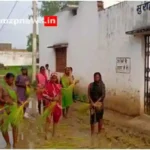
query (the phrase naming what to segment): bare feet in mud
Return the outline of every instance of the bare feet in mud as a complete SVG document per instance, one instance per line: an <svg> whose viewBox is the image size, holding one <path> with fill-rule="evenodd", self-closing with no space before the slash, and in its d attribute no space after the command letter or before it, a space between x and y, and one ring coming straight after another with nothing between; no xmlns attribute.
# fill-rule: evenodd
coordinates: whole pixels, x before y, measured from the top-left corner
<svg viewBox="0 0 150 150"><path fill-rule="evenodd" d="M11 144L9 143L8 143L5 148L6 149L10 149L11 148Z"/></svg>
<svg viewBox="0 0 150 150"><path fill-rule="evenodd" d="M63 115L63 118L66 119L69 117L67 115Z"/></svg>
<svg viewBox="0 0 150 150"><path fill-rule="evenodd" d="M100 131L97 132L97 134L101 134L104 130L105 132L105 128L103 126Z"/></svg>
<svg viewBox="0 0 150 150"><path fill-rule="evenodd" d="M46 134L45 136L45 140L48 140L48 136Z"/></svg>
<svg viewBox="0 0 150 150"><path fill-rule="evenodd" d="M16 148L16 144L13 144L13 148Z"/></svg>

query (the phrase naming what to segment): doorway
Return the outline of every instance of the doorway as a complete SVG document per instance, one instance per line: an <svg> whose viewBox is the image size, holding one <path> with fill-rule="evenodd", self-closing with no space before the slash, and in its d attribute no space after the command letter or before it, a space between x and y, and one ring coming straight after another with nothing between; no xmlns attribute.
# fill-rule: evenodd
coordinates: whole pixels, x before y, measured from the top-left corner
<svg viewBox="0 0 150 150"><path fill-rule="evenodd" d="M58 47L60 48L55 48L56 60L56 72L60 72L60 73L64 72L64 70L67 65L67 47Z"/></svg>
<svg viewBox="0 0 150 150"><path fill-rule="evenodd" d="M149 115L150 115L150 35L145 35L145 60L144 75L144 112Z"/></svg>

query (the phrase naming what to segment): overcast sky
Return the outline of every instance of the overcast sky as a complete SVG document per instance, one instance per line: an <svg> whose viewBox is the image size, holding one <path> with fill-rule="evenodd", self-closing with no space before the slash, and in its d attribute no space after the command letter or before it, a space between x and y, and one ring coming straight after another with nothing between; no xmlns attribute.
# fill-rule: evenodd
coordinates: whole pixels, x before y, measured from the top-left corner
<svg viewBox="0 0 150 150"><path fill-rule="evenodd" d="M27 39L27 35L29 35L32 31L32 24L25 24L27 25L20 24L15 26L11 24L8 24L4 26L2 30L1 29L2 24L0 24L0 43L12 43L13 47L15 48L19 48L21 49L26 48ZM15 19L13 18L22 19L28 19L28 16L32 14L32 9L31 11L32 3L31 1L19 1L16 6L10 17L10 19ZM0 1L0 19L6 19L15 2L16 1ZM111 6L112 5L120 1L114 0L104 0L105 7Z"/></svg>

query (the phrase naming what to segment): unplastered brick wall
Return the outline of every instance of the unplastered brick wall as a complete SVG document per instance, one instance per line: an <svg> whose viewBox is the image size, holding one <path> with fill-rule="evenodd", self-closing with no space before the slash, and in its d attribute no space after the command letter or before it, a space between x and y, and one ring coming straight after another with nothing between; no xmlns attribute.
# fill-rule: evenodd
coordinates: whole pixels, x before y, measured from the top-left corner
<svg viewBox="0 0 150 150"><path fill-rule="evenodd" d="M0 51L0 63L4 64L6 66L22 66L31 65L32 63L32 53L30 52L28 52L24 50L4 50Z"/></svg>
<svg viewBox="0 0 150 150"><path fill-rule="evenodd" d="M6 50L4 51L12 49L12 44L10 43L0 43L0 50Z"/></svg>

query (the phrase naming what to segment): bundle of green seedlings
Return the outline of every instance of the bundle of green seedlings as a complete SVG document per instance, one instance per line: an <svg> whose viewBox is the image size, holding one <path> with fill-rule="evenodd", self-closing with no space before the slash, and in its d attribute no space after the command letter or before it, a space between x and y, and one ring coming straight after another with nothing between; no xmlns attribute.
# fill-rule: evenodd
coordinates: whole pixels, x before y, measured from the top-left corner
<svg viewBox="0 0 150 150"><path fill-rule="evenodd" d="M6 111L4 110L7 108L8 110L8 107L5 108L0 109L1 113L2 112L0 116L0 121L4 122L3 123L4 124L0 124L0 130L4 132L8 130L8 123L9 125L8 121L9 123L8 116L8 115ZM4 121L4 120L5 120L6 121Z"/></svg>
<svg viewBox="0 0 150 150"><path fill-rule="evenodd" d="M90 106L91 105L87 103L83 103L82 105L78 107L78 112L82 114L87 112L89 110Z"/></svg>
<svg viewBox="0 0 150 150"><path fill-rule="evenodd" d="M12 105L8 105L4 106L3 111L4 109L4 113L1 115L3 122L3 123L0 127L3 132L6 132L9 128L10 123L12 126L19 127L19 125L23 122L24 112L24 108L30 101L28 100L26 101L21 105L19 107L17 103L15 103ZM29 96L28 94L28 99L32 93L31 91ZM28 93L29 95L29 92Z"/></svg>
<svg viewBox="0 0 150 150"><path fill-rule="evenodd" d="M49 106L46 107L43 113L38 120L38 124L39 128L43 126L43 124L45 124L48 117L52 114L53 110L56 105L56 101L55 101L51 103L50 102Z"/></svg>
<svg viewBox="0 0 150 150"><path fill-rule="evenodd" d="M76 94L74 97L75 100L83 102L87 102L87 97L84 93L83 95Z"/></svg>
<svg viewBox="0 0 150 150"><path fill-rule="evenodd" d="M15 104L8 106L4 107L5 109L5 111L2 116L3 116L3 124L1 126L1 130L4 132L6 132L9 128L10 123L12 126L19 127L19 126L23 120L24 114L24 108L27 103L29 103L29 101L27 101L25 102L20 106L19 106L16 104Z"/></svg>

